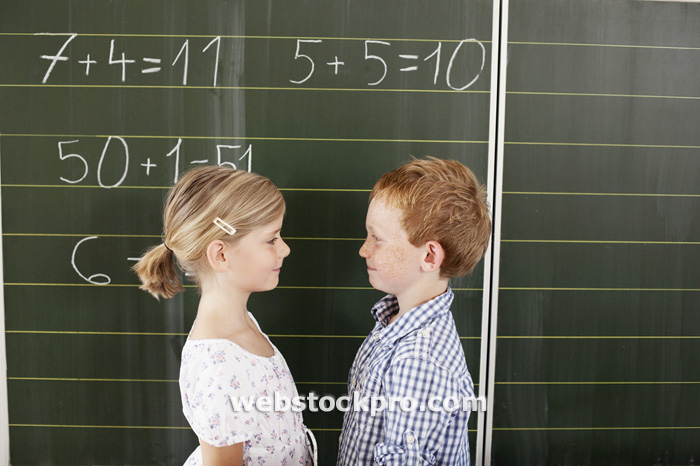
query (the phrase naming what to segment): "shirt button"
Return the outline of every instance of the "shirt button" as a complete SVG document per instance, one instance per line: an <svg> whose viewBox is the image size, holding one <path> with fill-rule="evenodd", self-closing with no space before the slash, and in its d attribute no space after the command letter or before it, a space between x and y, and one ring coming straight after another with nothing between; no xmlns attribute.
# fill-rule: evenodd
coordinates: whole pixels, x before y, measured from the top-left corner
<svg viewBox="0 0 700 466"><path fill-rule="evenodd" d="M425 337L429 337L430 335L430 329L427 328L422 331L422 335Z"/></svg>
<svg viewBox="0 0 700 466"><path fill-rule="evenodd" d="M415 438L414 436L409 434L406 439L408 444L412 444L415 443Z"/></svg>

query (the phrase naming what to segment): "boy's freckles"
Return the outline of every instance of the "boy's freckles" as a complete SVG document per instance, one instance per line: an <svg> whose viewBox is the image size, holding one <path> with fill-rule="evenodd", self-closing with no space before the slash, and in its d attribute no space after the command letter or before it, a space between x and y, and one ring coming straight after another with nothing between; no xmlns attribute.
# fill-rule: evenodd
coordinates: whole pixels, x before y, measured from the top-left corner
<svg viewBox="0 0 700 466"><path fill-rule="evenodd" d="M408 242L408 236L401 225L402 213L400 209L389 206L381 199L374 199L370 204L367 215L367 225L368 235L367 239L360 249L359 253L366 261L370 282L372 286L382 291L393 294L399 294L408 288L416 280L419 267L420 250Z"/></svg>
<svg viewBox="0 0 700 466"><path fill-rule="evenodd" d="M380 269L383 275L388 279L393 279L400 275L401 272L406 268L407 262L405 254L400 247L394 246L387 246L383 255L378 264L374 264L375 269Z"/></svg>

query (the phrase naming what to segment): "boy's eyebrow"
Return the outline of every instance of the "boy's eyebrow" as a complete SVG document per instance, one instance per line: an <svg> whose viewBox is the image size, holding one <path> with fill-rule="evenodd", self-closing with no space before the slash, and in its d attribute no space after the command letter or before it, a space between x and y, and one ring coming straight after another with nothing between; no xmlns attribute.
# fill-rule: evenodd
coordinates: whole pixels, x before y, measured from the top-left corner
<svg viewBox="0 0 700 466"><path fill-rule="evenodd" d="M381 227L379 227L375 224L370 223L366 223L366 228L369 232L370 230L377 231L382 231Z"/></svg>

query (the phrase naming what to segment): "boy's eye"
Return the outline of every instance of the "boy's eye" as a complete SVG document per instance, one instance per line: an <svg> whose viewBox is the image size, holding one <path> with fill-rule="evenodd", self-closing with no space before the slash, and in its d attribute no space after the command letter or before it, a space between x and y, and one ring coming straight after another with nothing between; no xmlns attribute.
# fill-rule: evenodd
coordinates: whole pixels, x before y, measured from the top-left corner
<svg viewBox="0 0 700 466"><path fill-rule="evenodd" d="M276 237L273 238L267 242L270 244L275 244L275 242L276 242L278 238Z"/></svg>

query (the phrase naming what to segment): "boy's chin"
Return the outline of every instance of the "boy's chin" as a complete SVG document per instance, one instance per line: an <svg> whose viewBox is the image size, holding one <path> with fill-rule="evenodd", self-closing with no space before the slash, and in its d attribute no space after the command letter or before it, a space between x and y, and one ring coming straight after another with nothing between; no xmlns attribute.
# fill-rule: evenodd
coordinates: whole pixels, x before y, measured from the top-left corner
<svg viewBox="0 0 700 466"><path fill-rule="evenodd" d="M371 274L369 280L369 281L372 287L377 290L389 294L393 294L391 290L385 284L381 283L381 281L374 279L372 279Z"/></svg>

